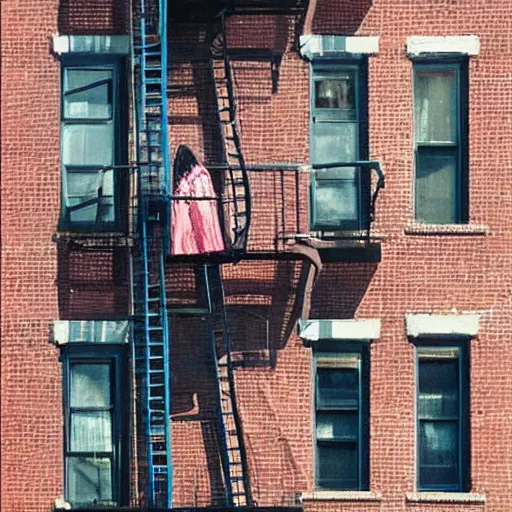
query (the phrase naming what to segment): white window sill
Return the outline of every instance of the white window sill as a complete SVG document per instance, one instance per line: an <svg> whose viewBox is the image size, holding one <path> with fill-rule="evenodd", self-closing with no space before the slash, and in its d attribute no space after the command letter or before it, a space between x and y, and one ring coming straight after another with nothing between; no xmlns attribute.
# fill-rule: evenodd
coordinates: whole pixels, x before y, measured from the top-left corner
<svg viewBox="0 0 512 512"><path fill-rule="evenodd" d="M317 491L302 493L300 496L301 501L363 501L367 502L372 501L376 502L381 501L381 495L378 493L367 491L340 491L320 490L322 491Z"/></svg>
<svg viewBox="0 0 512 512"><path fill-rule="evenodd" d="M486 498L485 494L456 492L438 492L435 491L431 492L414 492L406 494L406 502L443 503L486 503Z"/></svg>
<svg viewBox="0 0 512 512"><path fill-rule="evenodd" d="M404 230L405 235L462 235L483 236L488 234L489 230L488 226L480 224L433 224L411 223Z"/></svg>

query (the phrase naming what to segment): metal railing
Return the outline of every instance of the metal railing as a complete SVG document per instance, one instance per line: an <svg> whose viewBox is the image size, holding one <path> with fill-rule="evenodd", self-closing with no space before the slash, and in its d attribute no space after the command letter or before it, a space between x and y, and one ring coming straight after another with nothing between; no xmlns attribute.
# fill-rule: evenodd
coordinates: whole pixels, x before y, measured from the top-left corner
<svg viewBox="0 0 512 512"><path fill-rule="evenodd" d="M295 163L276 163L252 165L245 164L251 180L252 202L252 225L247 251L282 251L289 239L311 236L333 240L370 240L372 223L375 219L376 203L380 191L385 185L384 174L378 161L355 161L353 162L334 162L325 164L303 165ZM359 191L361 201L367 205L361 209L360 229L348 229L342 226L319 229L311 228L312 176L318 177L330 169L352 167L367 175ZM211 172L224 172L227 166L220 164L207 166Z"/></svg>

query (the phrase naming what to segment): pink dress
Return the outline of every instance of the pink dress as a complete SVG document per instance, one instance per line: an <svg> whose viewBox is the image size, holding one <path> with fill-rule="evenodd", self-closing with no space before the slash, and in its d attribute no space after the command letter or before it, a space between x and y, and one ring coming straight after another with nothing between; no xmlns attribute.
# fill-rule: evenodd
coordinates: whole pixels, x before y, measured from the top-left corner
<svg viewBox="0 0 512 512"><path fill-rule="evenodd" d="M217 201L213 199L196 201L192 199L184 200L173 199L172 204L171 252L174 255L189 255L225 251L225 245L219 220ZM174 192L174 196L211 197L216 197L211 177L207 169L202 164L197 164L186 174L180 180Z"/></svg>

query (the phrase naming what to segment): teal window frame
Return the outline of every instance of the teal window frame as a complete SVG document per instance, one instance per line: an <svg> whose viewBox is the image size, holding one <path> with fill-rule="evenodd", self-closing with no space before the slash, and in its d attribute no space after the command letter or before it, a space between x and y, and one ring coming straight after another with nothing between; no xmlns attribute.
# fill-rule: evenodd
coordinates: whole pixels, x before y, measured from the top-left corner
<svg viewBox="0 0 512 512"><path fill-rule="evenodd" d="M469 344L467 339L421 339L416 342L416 467L417 476L416 483L418 491L459 492L470 492L470 430L469 421L470 399L469 364ZM428 406L422 409L421 400L429 396L421 388L421 377L420 372L425 372L425 365L442 364L442 361L456 362L457 368L455 378L457 385L457 406L455 412L443 410L429 413ZM425 446L422 439L423 426L428 424L433 425L455 425L456 439L452 446L456 455L456 481L450 482L446 480L446 475L440 474L437 482L424 483L426 479L433 478L428 473L432 465L421 463L430 456L436 457L435 451ZM441 402L443 395L438 388L437 393L429 397ZM445 378L449 377L449 368L442 368L442 373ZM437 464L442 469L447 465ZM449 408L443 404L441 408Z"/></svg>
<svg viewBox="0 0 512 512"><path fill-rule="evenodd" d="M76 220L71 218L72 212L77 210L76 205L70 205L68 190L71 174L95 175L99 187L102 181L101 169L105 166L122 166L127 164L127 93L125 84L126 70L125 58L113 56L68 55L61 58L61 106L60 110L61 126L61 209L58 227L59 231L70 231L75 232L86 231L107 232L120 231L125 232L127 228L127 204L128 180L126 169L115 169L107 171L112 175L113 220L104 221L100 219L100 204L102 196L98 189L98 195L80 204L97 205L97 214L95 220ZM108 100L112 106L109 116L97 117L83 115L73 116L66 113L66 96L77 91L87 91L88 86L72 90L68 90L68 76L71 71L106 71L112 73L112 82L104 81L108 88ZM93 126L111 126L111 161L100 164L96 162L84 162L80 164L66 164L65 153L71 154L76 148L66 148L64 134L66 129L74 126L88 127Z"/></svg>
<svg viewBox="0 0 512 512"><path fill-rule="evenodd" d="M315 347L314 354L313 380L314 384L314 430L315 472L315 488L322 490L345 490L360 491L369 490L369 405L370 371L369 348L367 343L331 341L325 344L321 342ZM320 373L323 371L334 372L342 370L351 365L357 366L357 403L341 400L323 404L319 394ZM356 445L356 467L353 485L348 484L340 481L328 482L322 479L321 474L322 456L329 454L329 447L333 450ZM339 418L339 426L343 427L343 423L349 424L348 418L356 412L357 422L356 431L354 437L336 436L334 432L335 425L333 423L333 437L328 439L319 436L319 418L323 415Z"/></svg>
<svg viewBox="0 0 512 512"><path fill-rule="evenodd" d="M415 169L414 180L414 222L430 224L461 224L469 222L469 165L468 136L469 132L468 63L467 57L442 57L431 56L413 59L413 78ZM416 91L418 76L420 72L438 73L455 72L455 118L454 122L456 141L418 141L418 101ZM427 162L440 157L455 157L454 194L452 198L453 217L438 221L432 217L426 217L421 214L421 202L427 200L421 198L418 183L420 172L420 161L424 160ZM426 165L422 172L428 172Z"/></svg>
<svg viewBox="0 0 512 512"><path fill-rule="evenodd" d="M315 154L315 127L319 124L338 126L345 123L356 123L354 152L356 157L352 161L368 161L369 150L368 131L368 63L367 56L345 60L316 58L312 61L310 79L310 160L312 165L317 165L342 162L347 164L342 157L327 162L321 155ZM342 178L323 178L324 171L317 171L312 174L310 186L310 219L311 229L318 230L328 230L357 231L367 229L370 212L370 177L368 168L361 166L345 167L346 170L352 169L356 175L353 181ZM353 183L356 190L355 205L357 219L340 218L328 223L318 220L317 187L323 183L340 184L346 184ZM355 79L354 94L355 119L341 119L334 108L316 108L316 83L323 80L335 80L348 73L352 73Z"/></svg>
<svg viewBox="0 0 512 512"><path fill-rule="evenodd" d="M128 498L127 492L129 477L128 471L129 463L128 443L129 409L129 401L126 391L128 387L127 344L106 344L75 343L62 346L61 359L63 366L64 445L64 498L74 507L103 506L119 506L127 504ZM104 501L93 499L83 502L78 502L73 494L71 483L71 472L70 467L72 460L86 464L95 459L101 459L110 461L110 485L107 490L98 488L98 495L110 495L110 499ZM73 402L76 391L72 389L73 373L79 365L88 366L109 367L109 403L100 407L87 405L77 406ZM104 415L109 418L111 426L109 442L111 448L103 451L96 450L73 449L73 443L85 442L79 438L76 442L74 436L80 433L80 423L73 429L73 418L86 413ZM89 428L86 433L94 439L94 435ZM82 474L83 479L87 479L87 475ZM86 394L84 389L82 395Z"/></svg>

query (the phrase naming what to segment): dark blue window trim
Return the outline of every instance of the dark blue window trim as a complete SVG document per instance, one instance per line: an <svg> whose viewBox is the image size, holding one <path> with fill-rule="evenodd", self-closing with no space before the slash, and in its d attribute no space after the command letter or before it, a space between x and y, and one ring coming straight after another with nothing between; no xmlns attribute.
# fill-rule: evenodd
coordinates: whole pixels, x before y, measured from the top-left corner
<svg viewBox="0 0 512 512"><path fill-rule="evenodd" d="M77 125L100 125L111 122L113 126L112 135L112 159L113 165L125 165L127 161L127 139L128 125L126 75L126 61L124 57L108 55L62 55L61 60L61 102L60 113L62 134L64 126ZM67 71L74 68L84 70L113 70L112 84L109 93L112 104L112 117L101 119L73 118L64 116L65 79ZM106 232L126 232L127 228L128 186L130 181L125 169L113 171L114 215L114 221L84 222L70 220L70 213L67 209L65 196L67 172L63 162L64 141L61 135L61 171L62 175L61 194L61 212L58 225L59 231L70 231L79 232L83 231ZM96 165L67 166L76 172L99 169Z"/></svg>
<svg viewBox="0 0 512 512"><path fill-rule="evenodd" d="M63 364L63 395L64 417L64 479L65 499L73 505L73 500L69 493L67 461L69 457L82 457L93 458L100 457L111 458L112 502L118 505L124 505L128 502L129 462L129 413L129 404L128 363L128 346L124 344L106 344L74 343L61 346L61 360ZM110 406L112 426L112 451L107 453L91 452L77 452L71 450L71 418L75 408L71 408L71 377L73 366L80 364L95 365L108 365L110 369ZM82 503L78 506L92 505L95 503Z"/></svg>
<svg viewBox="0 0 512 512"><path fill-rule="evenodd" d="M369 411L370 367L370 352L368 343L358 342L338 342L331 340L327 342L320 342L315 345L314 354L313 380L314 384L314 403L313 412L315 464L315 487L319 489L342 490L369 490L369 424L370 420ZM357 447L357 473L355 486L345 486L340 483L336 485L326 486L319 477L320 459L319 446L324 445L327 449L329 445L336 446L336 441L327 443L317 438L317 420L319 412L327 412L342 415L346 412L354 412L351 407L347 408L343 405L330 404L324 405L320 404L318 394L318 379L319 369L323 365L319 364L319 359L330 360L336 365L337 360L353 357L356 362L356 355L359 359L358 376L357 437L356 441Z"/></svg>
<svg viewBox="0 0 512 512"><path fill-rule="evenodd" d="M333 163L324 161L320 156L314 154L315 123L336 124L347 122L342 120L330 119L329 108L316 108L315 101L315 85L317 81L324 79L334 79L347 72L354 73L355 79L355 95L356 125L356 142L354 150L356 155L355 161L367 161L369 154L368 119L368 57L364 56L359 58L345 59L331 59L315 58L312 62L310 84L310 155L311 164ZM357 178L355 183L357 198L357 219L341 219L337 222L329 223L324 223L318 220L316 195L315 191L319 181L329 181L317 179L316 174L312 174L310 192L310 213L312 229L327 230L359 230L367 228L369 211L369 205L367 199L369 195L370 179L368 169L360 167L355 169ZM338 163L342 158L337 158Z"/></svg>
<svg viewBox="0 0 512 512"><path fill-rule="evenodd" d="M416 467L417 479L416 483L418 491L469 492L471 487L470 469L470 368L469 339L464 336L456 337L448 336L433 338L418 338L413 341L416 346L415 362L416 370ZM423 477L420 462L420 425L421 421L419 403L421 390L419 381L420 367L423 361L432 361L436 360L435 352L448 353L452 350L457 350L457 356L447 356L448 361L451 358L457 361L458 405L458 416L450 419L457 423L457 442L455 447L457 452L457 482L453 484L448 484L440 477L439 481L427 485L423 483ZM434 351L434 355L429 356L428 350ZM444 419L440 418L431 418L435 421L440 421Z"/></svg>
<svg viewBox="0 0 512 512"><path fill-rule="evenodd" d="M415 184L414 212L416 222L433 223L439 223L432 219L420 218L417 209L419 199L416 187L419 161L422 157L447 155L454 154L456 159L456 166L454 208L455 213L453 223L469 223L469 144L468 140L469 128L469 93L468 60L467 56L443 55L430 55L413 58L413 83L415 82L417 73L423 71L454 71L456 75L456 119L457 139L454 144L447 145L432 143L418 143L415 139Z"/></svg>

